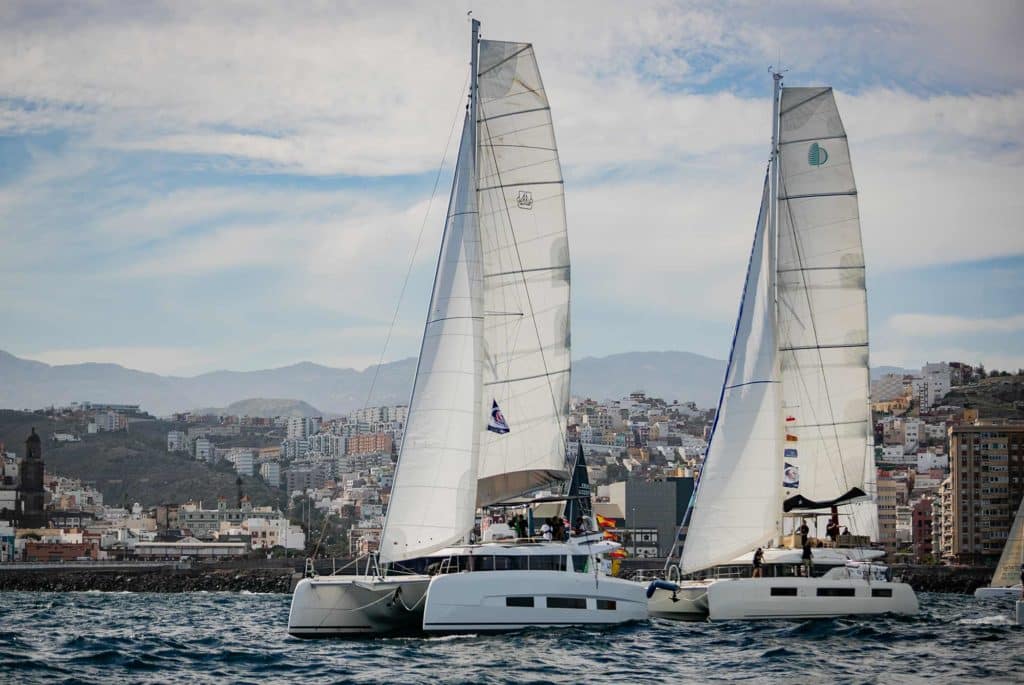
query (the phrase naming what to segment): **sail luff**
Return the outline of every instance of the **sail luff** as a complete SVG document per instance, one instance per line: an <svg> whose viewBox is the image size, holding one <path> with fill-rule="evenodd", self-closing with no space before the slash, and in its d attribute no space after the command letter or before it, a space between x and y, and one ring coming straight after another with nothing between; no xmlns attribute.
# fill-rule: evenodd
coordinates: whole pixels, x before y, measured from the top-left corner
<svg viewBox="0 0 1024 685"><path fill-rule="evenodd" d="M1011 587L1021 582L1021 571L1024 564L1024 499L1022 499L1018 508L1012 525L990 585L994 587Z"/></svg>

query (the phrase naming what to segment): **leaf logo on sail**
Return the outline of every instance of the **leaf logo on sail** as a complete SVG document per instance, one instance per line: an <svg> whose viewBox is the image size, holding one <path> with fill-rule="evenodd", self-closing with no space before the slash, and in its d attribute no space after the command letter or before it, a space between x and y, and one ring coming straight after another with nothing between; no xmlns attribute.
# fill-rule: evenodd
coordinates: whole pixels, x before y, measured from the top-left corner
<svg viewBox="0 0 1024 685"><path fill-rule="evenodd" d="M819 145L816 141L810 145L808 152L808 161L809 165L819 167L827 163L829 156L827 150Z"/></svg>
<svg viewBox="0 0 1024 685"><path fill-rule="evenodd" d="M528 191L519 191L516 199L517 205L520 209L531 210L533 205L532 193Z"/></svg>

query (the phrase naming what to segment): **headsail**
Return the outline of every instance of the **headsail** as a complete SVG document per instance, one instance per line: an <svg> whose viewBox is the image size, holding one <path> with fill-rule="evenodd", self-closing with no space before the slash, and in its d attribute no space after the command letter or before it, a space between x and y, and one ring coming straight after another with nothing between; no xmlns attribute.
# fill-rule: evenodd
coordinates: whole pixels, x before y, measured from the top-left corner
<svg viewBox="0 0 1024 685"><path fill-rule="evenodd" d="M482 334L483 321L482 272L474 174L471 118L466 116L448 214L402 447L380 545L380 561L390 562L423 556L462 539L474 525L480 427Z"/></svg>
<svg viewBox="0 0 1024 685"><path fill-rule="evenodd" d="M779 386L775 334L775 306L771 285L772 249L768 228L769 184L766 180L731 353L713 430L700 476L680 565L683 573L691 573L732 559L773 538L780 531L782 465Z"/></svg>
<svg viewBox="0 0 1024 685"><path fill-rule="evenodd" d="M478 164L478 193L484 279L484 395L477 411L485 418L496 401L512 430L503 434L488 431L481 425L478 504L495 503L558 479L565 479L565 428L568 411L570 372L569 312L570 272L561 171L548 103L531 44L481 40L479 57Z"/></svg>
<svg viewBox="0 0 1024 685"><path fill-rule="evenodd" d="M846 135L831 88L784 88L780 106L778 222L778 338L785 412L795 418L785 428L799 454L800 479L799 494L808 500L833 500L855 488L866 490L865 477L873 468L869 403L868 333L864 262L856 190ZM870 515L851 522L854 532L868 532Z"/></svg>
<svg viewBox="0 0 1024 685"><path fill-rule="evenodd" d="M566 504L565 517L571 525L575 526L577 519L581 516L589 521L593 513L590 482L582 443L578 443L577 455L573 469L568 493L569 499Z"/></svg>
<svg viewBox="0 0 1024 685"><path fill-rule="evenodd" d="M1009 587L1019 584L1021 580L1021 568L1024 563L1024 500L1023 498L1017 511L997 567L990 584L993 587Z"/></svg>

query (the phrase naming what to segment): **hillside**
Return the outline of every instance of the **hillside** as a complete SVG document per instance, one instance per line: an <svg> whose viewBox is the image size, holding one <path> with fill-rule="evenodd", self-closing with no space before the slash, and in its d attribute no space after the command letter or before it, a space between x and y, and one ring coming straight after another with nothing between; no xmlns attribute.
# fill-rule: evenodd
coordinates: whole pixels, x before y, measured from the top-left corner
<svg viewBox="0 0 1024 685"><path fill-rule="evenodd" d="M177 425L161 421L132 422L128 433L104 433L84 437L80 443L55 443L50 438L55 431L76 431L76 426L68 422L51 420L39 414L0 410L0 440L8 451L24 455L24 441L34 426L43 439L43 458L48 473L74 477L93 483L103 494L105 503L112 505L137 502L148 506L168 502L181 502L191 499L202 500L209 506L215 505L218 494L234 500L237 492L236 475L226 463L214 468L185 456L166 453L166 433ZM269 488L257 477L245 477L242 490L252 498L254 505L280 505L283 498L281 491Z"/></svg>
<svg viewBox="0 0 1024 685"><path fill-rule="evenodd" d="M955 387L943 400L943 404L963 406L968 405L979 410L980 418L1009 418L1024 419L1024 375L1018 375L991 377L972 384Z"/></svg>
<svg viewBox="0 0 1024 685"><path fill-rule="evenodd" d="M200 408L192 409L193 413L205 415L225 415L270 418L281 416L296 416L303 417L324 416L323 412L309 404L300 400L288 399L260 398L251 398L231 403L228 407L214 408Z"/></svg>

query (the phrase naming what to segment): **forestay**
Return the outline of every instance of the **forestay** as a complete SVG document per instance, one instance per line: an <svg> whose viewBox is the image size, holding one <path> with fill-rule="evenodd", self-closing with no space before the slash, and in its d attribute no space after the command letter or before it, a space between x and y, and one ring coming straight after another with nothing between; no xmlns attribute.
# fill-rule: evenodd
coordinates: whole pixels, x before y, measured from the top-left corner
<svg viewBox="0 0 1024 685"><path fill-rule="evenodd" d="M478 196L484 279L484 327L483 394L478 405L479 416L487 416L496 399L511 430L500 435L482 428L478 504L493 503L567 476L564 433L568 410L570 374L570 343L569 320L570 274L562 178L548 102L531 45L485 40L480 42L478 88Z"/></svg>
<svg viewBox="0 0 1024 685"><path fill-rule="evenodd" d="M775 333L775 306L772 294L772 243L768 229L769 193L766 181L728 367L712 434L706 455L680 563L682 572L689 573L723 563L770 541L780 531L782 463L780 445L780 401Z"/></svg>
<svg viewBox="0 0 1024 685"><path fill-rule="evenodd" d="M831 500L856 487L865 489L865 474L873 470L869 400L868 334L864 263L856 190L845 131L830 88L784 88L780 105L777 292L780 363L788 446L798 452L799 493L812 500ZM873 528L867 508L862 521L852 521L851 529Z"/></svg>
<svg viewBox="0 0 1024 685"><path fill-rule="evenodd" d="M380 561L390 562L423 556L460 540L474 525L481 399L481 347L483 315L481 247L478 233L471 121L466 117L446 224L403 442L380 545Z"/></svg>

